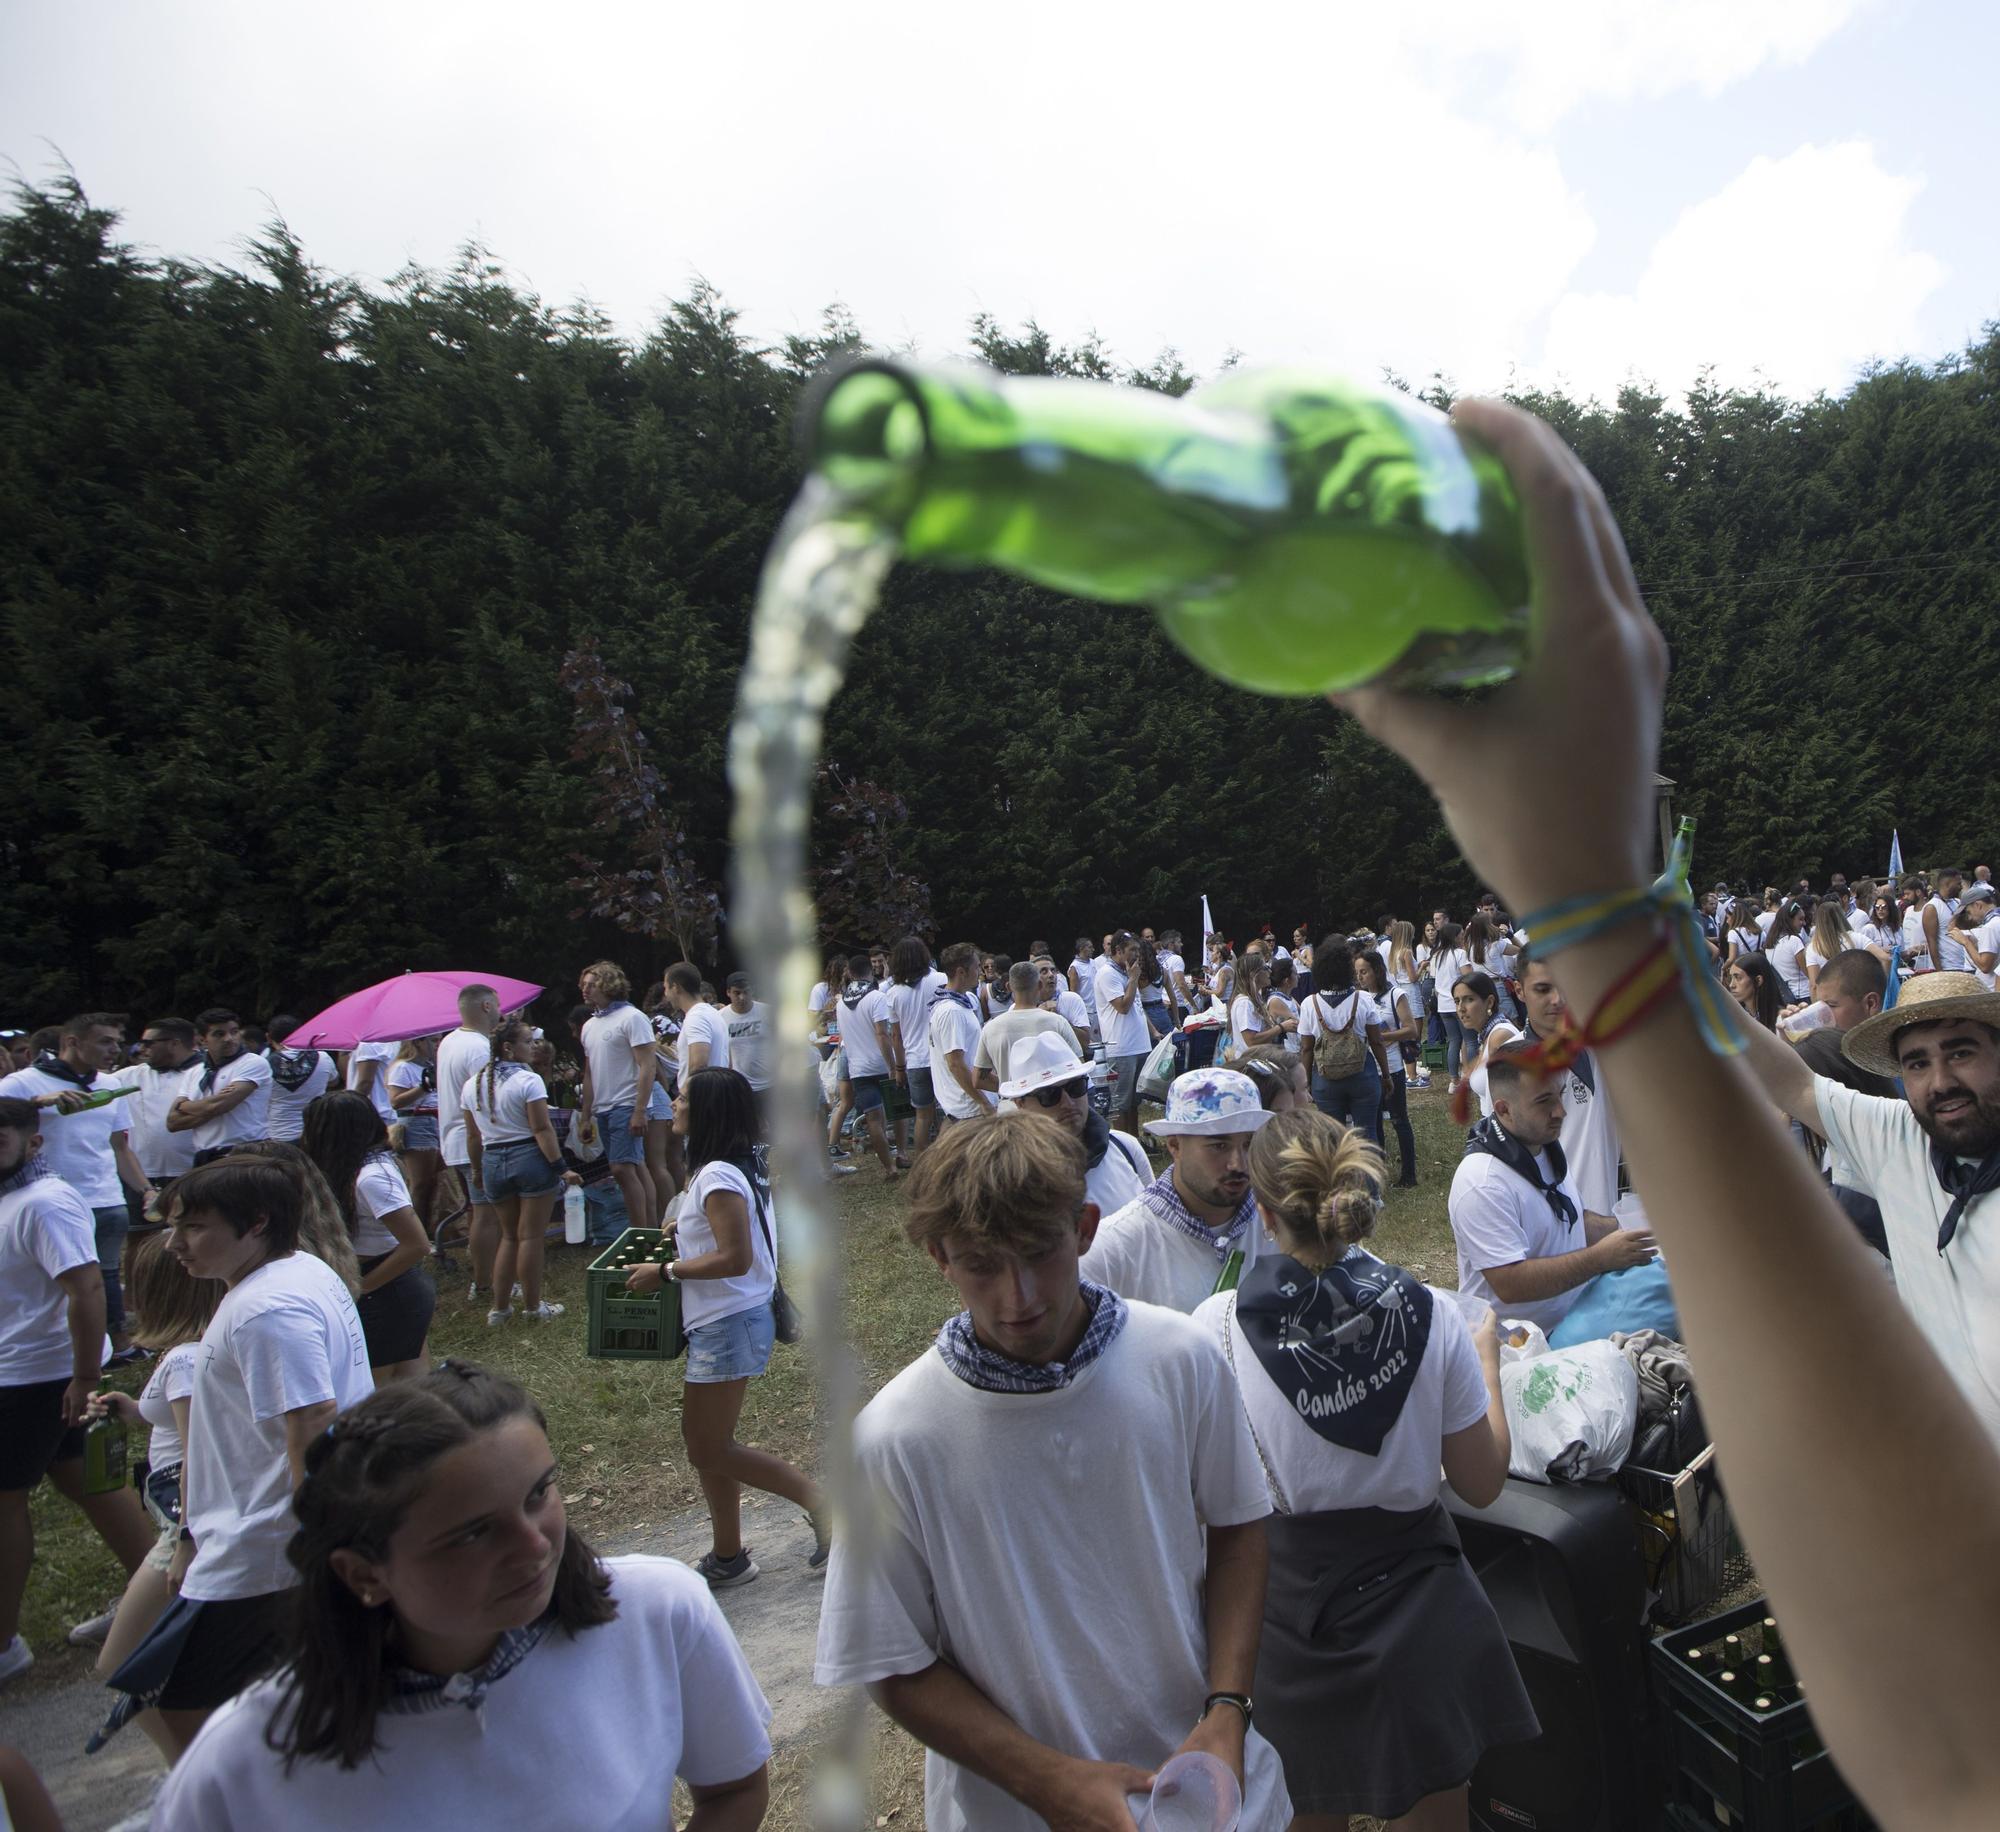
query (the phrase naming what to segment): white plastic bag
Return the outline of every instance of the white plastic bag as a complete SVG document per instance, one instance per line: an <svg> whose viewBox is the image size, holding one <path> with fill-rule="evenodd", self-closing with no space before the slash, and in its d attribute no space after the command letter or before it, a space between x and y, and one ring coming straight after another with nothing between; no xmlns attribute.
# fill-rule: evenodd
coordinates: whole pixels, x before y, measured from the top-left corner
<svg viewBox="0 0 2000 1832"><path fill-rule="evenodd" d="M1631 1361L1608 1341L1592 1341L1503 1363L1500 1371L1502 1395L1512 1439L1510 1475L1537 1482L1578 1481L1615 1474L1628 1457L1638 1418L1638 1378Z"/></svg>
<svg viewBox="0 0 2000 1832"><path fill-rule="evenodd" d="M1500 1358L1503 1365L1549 1354L1550 1346L1546 1334L1538 1324L1521 1319L1502 1318L1499 1322Z"/></svg>
<svg viewBox="0 0 2000 1832"><path fill-rule="evenodd" d="M1175 1073L1175 1062L1172 1033L1168 1034L1154 1046L1143 1063L1137 1081L1138 1099L1165 1105Z"/></svg>

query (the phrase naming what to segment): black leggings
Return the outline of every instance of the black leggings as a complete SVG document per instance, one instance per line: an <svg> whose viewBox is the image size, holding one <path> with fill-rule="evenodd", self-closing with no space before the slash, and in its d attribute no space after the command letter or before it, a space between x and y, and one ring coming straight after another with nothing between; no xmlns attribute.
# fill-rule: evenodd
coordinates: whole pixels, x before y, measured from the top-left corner
<svg viewBox="0 0 2000 1832"><path fill-rule="evenodd" d="M1416 1180L1416 1160L1414 1136L1409 1117L1407 1099L1407 1071L1399 1068L1389 1077L1376 1123L1376 1143L1386 1151L1385 1133L1387 1125L1393 1123L1398 1141L1400 1159L1400 1182L1413 1185Z"/></svg>

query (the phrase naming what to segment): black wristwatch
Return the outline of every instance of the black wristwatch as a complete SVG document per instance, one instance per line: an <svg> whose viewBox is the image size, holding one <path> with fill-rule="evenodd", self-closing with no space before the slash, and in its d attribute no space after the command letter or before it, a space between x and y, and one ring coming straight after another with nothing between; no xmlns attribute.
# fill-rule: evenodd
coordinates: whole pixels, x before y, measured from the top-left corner
<svg viewBox="0 0 2000 1832"><path fill-rule="evenodd" d="M1217 1704L1227 1704L1241 1712L1247 1730L1253 1721L1253 1700L1248 1694L1217 1692L1210 1694L1205 1698L1201 1715L1203 1721Z"/></svg>

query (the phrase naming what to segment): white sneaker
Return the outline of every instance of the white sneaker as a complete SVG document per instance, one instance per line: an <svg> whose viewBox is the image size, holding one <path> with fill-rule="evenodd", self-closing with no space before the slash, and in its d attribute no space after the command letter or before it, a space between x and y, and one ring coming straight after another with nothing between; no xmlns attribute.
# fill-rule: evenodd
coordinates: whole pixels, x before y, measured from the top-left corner
<svg viewBox="0 0 2000 1832"><path fill-rule="evenodd" d="M511 1300L520 1300L524 1295L522 1286L517 1282L511 1287Z"/></svg>
<svg viewBox="0 0 2000 1832"><path fill-rule="evenodd" d="M105 1641L116 1614L116 1603L99 1614L77 1624L68 1633L68 1643L73 1646L101 1646Z"/></svg>
<svg viewBox="0 0 2000 1832"><path fill-rule="evenodd" d="M476 1305L485 1294L484 1289L475 1282L468 1286L466 1303Z"/></svg>
<svg viewBox="0 0 2000 1832"><path fill-rule="evenodd" d="M34 1656L24 1638L18 1634L4 1647L0 1649L0 1686L25 1673L34 1663Z"/></svg>
<svg viewBox="0 0 2000 1832"><path fill-rule="evenodd" d="M544 1300L535 1309L522 1311L523 1318L527 1321L546 1321L564 1314L566 1307L559 1303L554 1303Z"/></svg>
<svg viewBox="0 0 2000 1832"><path fill-rule="evenodd" d="M487 1313L486 1321L489 1328L498 1327L512 1317L513 1312L511 1307L500 1309L490 1309Z"/></svg>

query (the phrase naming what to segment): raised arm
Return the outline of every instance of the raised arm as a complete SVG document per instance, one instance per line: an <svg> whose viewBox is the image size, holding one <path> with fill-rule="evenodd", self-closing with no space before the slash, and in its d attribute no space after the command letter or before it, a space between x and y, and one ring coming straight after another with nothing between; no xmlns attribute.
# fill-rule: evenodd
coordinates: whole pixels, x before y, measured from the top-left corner
<svg viewBox="0 0 2000 1832"><path fill-rule="evenodd" d="M2000 1741L1991 1734L1991 1700L2000 1694L2000 1562L1991 1558L1993 1522L2000 1517L2000 1454L1904 1309L1888 1300L1865 1250L1758 1090L1777 1067L1768 1047L1745 1062L1710 1053L1688 1003L1673 998L1597 1056L1635 1183L1672 1264L1675 1295L1735 1512L1831 1751L1874 1815L1890 1826L1958 1832L1988 1825L2000 1790ZM1522 495L1535 583L1533 660L1511 684L1475 707L1369 689L1341 702L1428 781L1469 862L1521 912L1647 882L1667 650L1643 606L1615 526L1596 484L1548 426L1498 403L1461 403L1458 424L1497 450ZM1652 925L1636 921L1561 951L1560 973L1573 1010L1587 1014L1657 941Z"/></svg>

